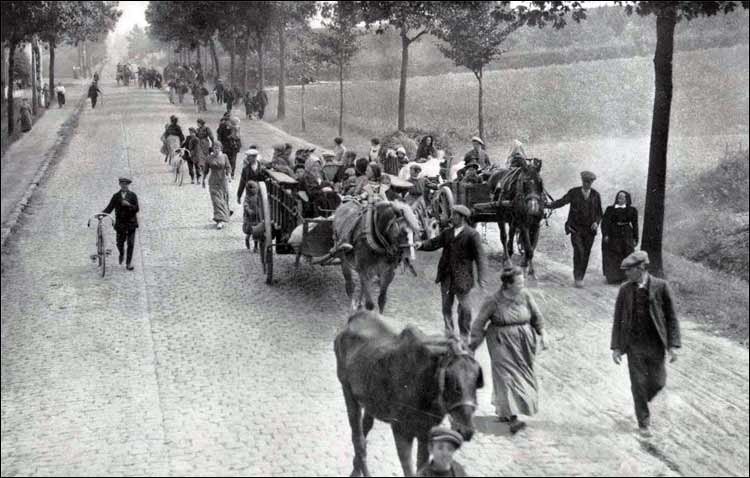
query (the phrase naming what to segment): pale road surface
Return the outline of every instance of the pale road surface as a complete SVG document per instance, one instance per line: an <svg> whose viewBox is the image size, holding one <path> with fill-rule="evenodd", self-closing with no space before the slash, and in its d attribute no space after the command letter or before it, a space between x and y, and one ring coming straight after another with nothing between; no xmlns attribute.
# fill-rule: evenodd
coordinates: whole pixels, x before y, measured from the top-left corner
<svg viewBox="0 0 750 478"><path fill-rule="evenodd" d="M32 204L20 230L10 239L2 257L2 475L284 475L349 475L353 453L343 398L336 378L333 339L348 313L340 270L303 265L295 278L291 256L276 258L277 285L266 286L258 257L244 249L240 205L226 230L215 230L208 191L194 185L174 186L159 153L159 136L169 115L176 112L184 129L198 118L189 96L184 106L171 106L163 92L115 86L104 69L104 103L94 111L87 105L69 147ZM484 345L477 351L488 385L480 391L476 436L455 457L474 476L537 475L748 475L748 351L726 340L705 335L683 317L683 348L678 362L669 366L667 388L653 405L655 439L643 441L637 436L626 365L615 366L610 359L609 336L616 288L593 284L581 291L570 287L570 267L540 258L537 265L539 280L531 288L544 313L553 348L537 355L541 411L522 432L511 438L506 425L493 422L489 359ZM104 280L88 258L94 250L94 229L85 227L87 217L105 207L122 174L132 175L141 206L133 273L115 265ZM397 274L386 311L392 323L413 323L428 333L441 331L439 288L433 283L439 253L419 253L419 277ZM398 476L401 472L389 427L377 422L369 438L369 468L375 475ZM242 120L243 144L257 143L267 156L276 141L299 142L262 122ZM219 107L204 115L213 130L218 125ZM499 261L493 255L491 285L498 287Z"/></svg>

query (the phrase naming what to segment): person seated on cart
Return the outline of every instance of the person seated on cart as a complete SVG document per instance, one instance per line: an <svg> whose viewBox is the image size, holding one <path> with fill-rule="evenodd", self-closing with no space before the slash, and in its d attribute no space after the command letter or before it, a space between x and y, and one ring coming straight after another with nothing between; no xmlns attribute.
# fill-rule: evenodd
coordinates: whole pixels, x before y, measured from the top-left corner
<svg viewBox="0 0 750 478"><path fill-rule="evenodd" d="M383 200L388 202L389 198L387 192L390 187L390 180L388 176L383 174L380 165L374 162L368 164L365 177L360 177L357 186L354 188L353 195L365 198L372 203Z"/></svg>
<svg viewBox="0 0 750 478"><path fill-rule="evenodd" d="M426 202L428 201L427 195L430 190L437 190L438 186L434 184L425 177L419 177L422 170L420 165L415 163L410 166L410 176L408 181L414 185L406 192L405 198L405 202L411 206L421 198Z"/></svg>
<svg viewBox="0 0 750 478"><path fill-rule="evenodd" d="M312 155L306 162L305 167L305 174L303 178L303 187L309 198L309 203L303 209L303 215L310 217L315 217L336 209L341 204L341 199L334 189L333 184L323 179L322 174L322 163L320 159Z"/></svg>
<svg viewBox="0 0 750 478"><path fill-rule="evenodd" d="M485 150L485 145L481 138L475 136L471 138L472 144L472 149L467 152L464 157L465 166L475 161L482 170L487 169L491 166L490 160Z"/></svg>
<svg viewBox="0 0 750 478"><path fill-rule="evenodd" d="M342 196L351 196L357 186L358 182L358 178L354 167L348 167L344 173L346 177L340 186L340 192Z"/></svg>
<svg viewBox="0 0 750 478"><path fill-rule="evenodd" d="M469 164L465 165L463 169L459 171L458 176L462 184L480 184L483 182L482 178L479 174L480 165L476 162L470 162Z"/></svg>
<svg viewBox="0 0 750 478"><path fill-rule="evenodd" d="M292 145L288 143L282 143L274 145L274 152L270 168L275 171L283 173L293 178L294 174L290 160L292 149Z"/></svg>
<svg viewBox="0 0 750 478"><path fill-rule="evenodd" d="M304 164L296 164L293 169L294 173L294 179L298 181L298 183L302 184L304 179L305 172L305 168Z"/></svg>

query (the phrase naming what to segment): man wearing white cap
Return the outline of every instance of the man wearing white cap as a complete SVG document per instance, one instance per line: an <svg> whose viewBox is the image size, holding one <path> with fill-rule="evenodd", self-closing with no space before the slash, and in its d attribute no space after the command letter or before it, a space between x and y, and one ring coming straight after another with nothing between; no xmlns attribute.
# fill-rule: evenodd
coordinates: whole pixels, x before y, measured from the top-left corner
<svg viewBox="0 0 750 478"><path fill-rule="evenodd" d="M485 150L485 145L481 138L475 136L471 138L473 148L464 155L464 163L468 165L473 162L479 164L481 170L487 168L491 165L490 160Z"/></svg>
<svg viewBox="0 0 750 478"><path fill-rule="evenodd" d="M673 299L666 281L649 275L645 268L649 263L648 253L637 250L625 258L620 265L629 280L620 287L616 303L611 340L612 359L619 366L623 354L627 354L631 388L639 430L642 436L650 437L650 416L648 404L666 384L665 351L670 355L670 363L677 359L676 349L681 346L679 322L676 316Z"/></svg>
<svg viewBox="0 0 750 478"><path fill-rule="evenodd" d="M242 197L248 181L263 182L267 176L267 170L262 166L258 160L259 151L251 144L251 148L245 151L245 159L238 186L237 193L237 203L242 205Z"/></svg>

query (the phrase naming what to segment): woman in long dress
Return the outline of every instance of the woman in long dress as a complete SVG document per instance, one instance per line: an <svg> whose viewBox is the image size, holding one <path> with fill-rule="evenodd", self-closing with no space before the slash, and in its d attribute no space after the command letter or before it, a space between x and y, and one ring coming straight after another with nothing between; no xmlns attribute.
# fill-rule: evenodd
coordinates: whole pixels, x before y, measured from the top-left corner
<svg viewBox="0 0 750 478"><path fill-rule="evenodd" d="M229 209L229 198L227 178L231 171L231 167L227 157L222 151L220 142L214 145L214 151L209 156L206 162L206 167L203 182L204 189L208 180L210 195L213 207L213 221L216 222L217 229L223 229L224 223L229 222L229 217L234 212Z"/></svg>
<svg viewBox="0 0 750 478"><path fill-rule="evenodd" d="M485 300L471 330L470 348L475 351L486 337L492 367L493 395L492 399L499 421L509 422L512 434L524 428L526 424L518 419L518 415L535 415L538 410L538 387L534 369L534 362L537 350L537 334L542 348L546 348L543 327L544 319L532 296L525 288L525 283L522 269L515 267L503 270L501 277L502 286L497 292Z"/></svg>
<svg viewBox="0 0 750 478"><path fill-rule="evenodd" d="M602 260L603 272L609 284L619 284L626 279L624 272L620 267L623 259L633 252L638 241L638 210L631 205L632 201L630 195L627 191L621 190L616 195L615 203L607 208L603 216L601 224L602 236Z"/></svg>
<svg viewBox="0 0 750 478"><path fill-rule="evenodd" d="M213 134L210 128L205 125L205 121L201 118L197 118L198 127L196 130L196 136L199 141L196 153L193 157L194 164L197 164L201 171L205 170L206 161L210 153L211 148L215 146L216 144Z"/></svg>

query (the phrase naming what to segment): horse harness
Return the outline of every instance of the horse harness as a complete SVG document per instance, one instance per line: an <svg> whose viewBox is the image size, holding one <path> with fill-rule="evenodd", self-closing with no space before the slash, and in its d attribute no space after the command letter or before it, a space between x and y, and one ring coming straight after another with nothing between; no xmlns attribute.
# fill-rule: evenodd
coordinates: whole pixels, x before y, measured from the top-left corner
<svg viewBox="0 0 750 478"><path fill-rule="evenodd" d="M385 238L380 230L377 226L378 215L376 206L372 204L368 204L365 214L365 234L368 245L376 252L392 257L398 256L400 252L400 245L391 243ZM388 231L393 225L398 223L399 218L396 213L393 218L387 223L385 230Z"/></svg>

